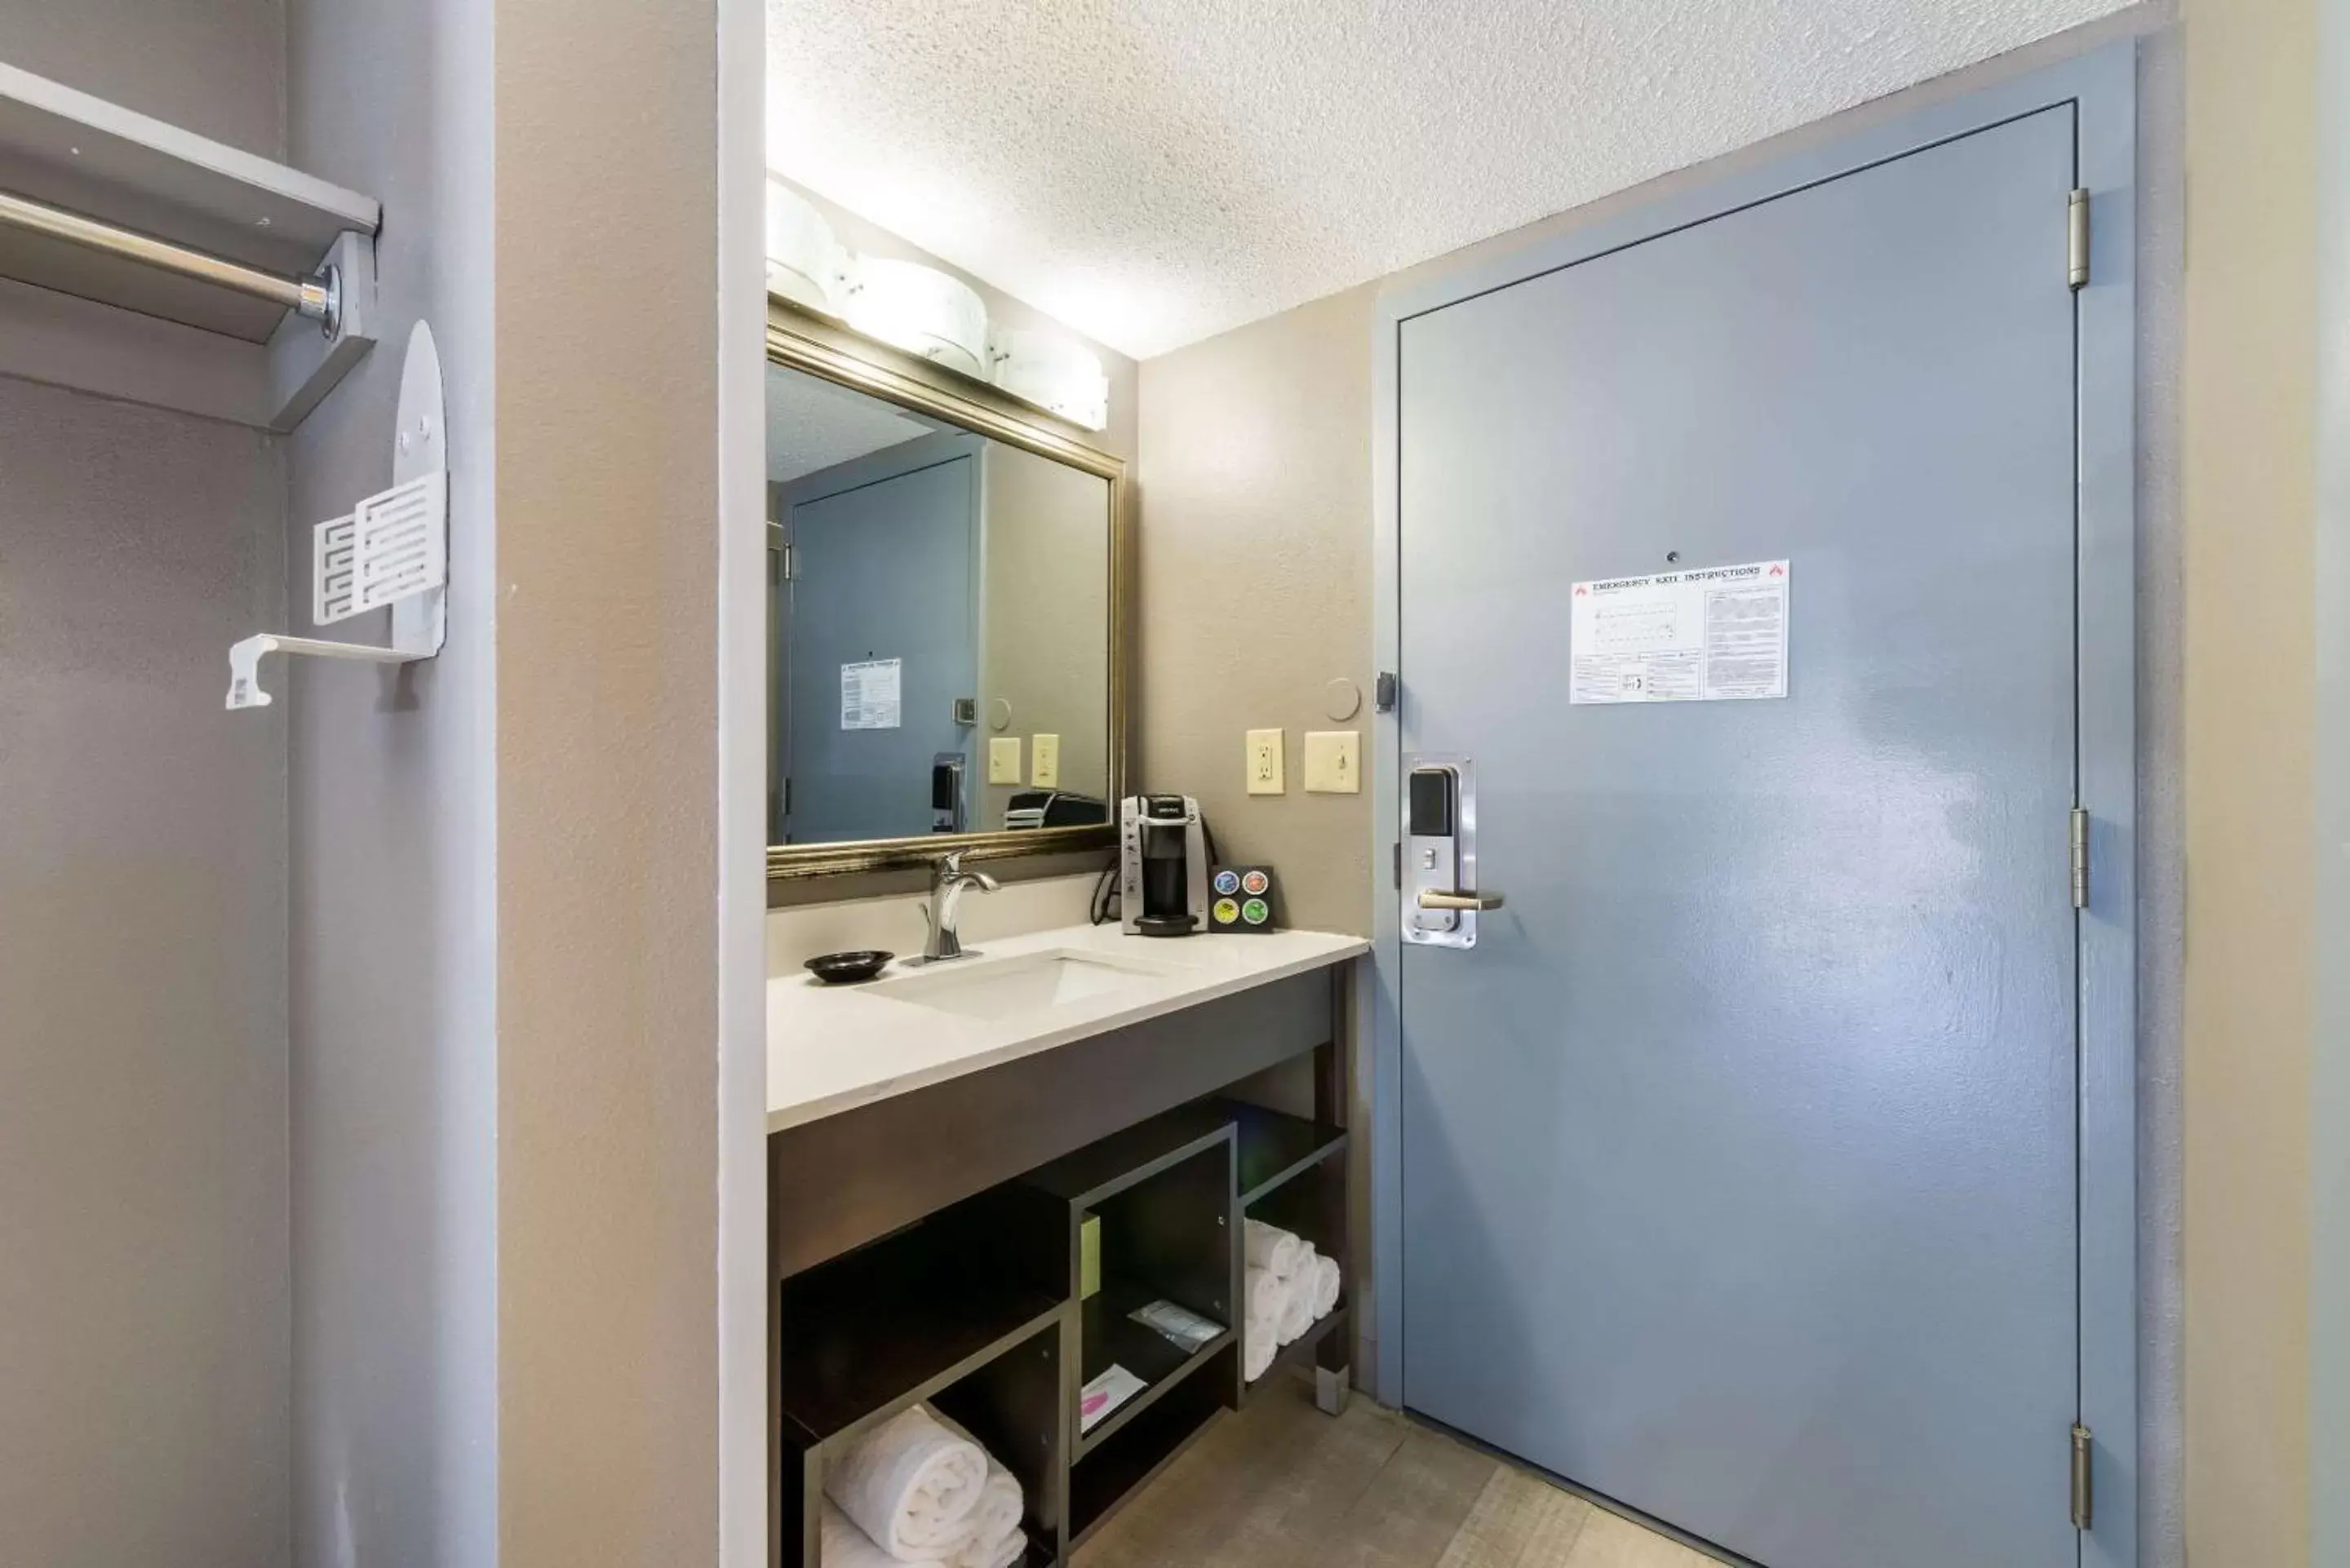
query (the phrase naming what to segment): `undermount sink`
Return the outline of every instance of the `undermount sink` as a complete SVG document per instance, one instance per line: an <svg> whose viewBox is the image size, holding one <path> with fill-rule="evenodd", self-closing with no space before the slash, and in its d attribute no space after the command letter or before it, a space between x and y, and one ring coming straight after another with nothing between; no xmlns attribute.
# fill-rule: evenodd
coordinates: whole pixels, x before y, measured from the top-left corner
<svg viewBox="0 0 2350 1568"><path fill-rule="evenodd" d="M1054 950L996 959L978 954L889 978L864 988L870 994L975 1019L998 1020L1125 992L1145 993L1166 977L1180 972L1178 967L1071 950Z"/></svg>

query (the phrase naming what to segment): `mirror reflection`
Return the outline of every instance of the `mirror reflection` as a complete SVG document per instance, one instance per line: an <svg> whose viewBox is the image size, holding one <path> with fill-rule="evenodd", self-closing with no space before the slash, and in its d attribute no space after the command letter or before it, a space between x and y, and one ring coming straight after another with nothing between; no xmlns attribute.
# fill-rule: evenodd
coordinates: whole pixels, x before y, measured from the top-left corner
<svg viewBox="0 0 2350 1568"><path fill-rule="evenodd" d="M769 364L766 398L771 600L770 843L811 845L1109 822L1112 491L1108 480L791 368Z"/></svg>

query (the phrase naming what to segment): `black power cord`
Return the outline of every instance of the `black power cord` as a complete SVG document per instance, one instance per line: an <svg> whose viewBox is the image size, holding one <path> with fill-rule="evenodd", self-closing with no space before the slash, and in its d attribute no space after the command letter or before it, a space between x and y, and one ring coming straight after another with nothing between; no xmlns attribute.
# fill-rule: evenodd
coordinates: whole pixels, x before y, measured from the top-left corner
<svg viewBox="0 0 2350 1568"><path fill-rule="evenodd" d="M1111 909L1113 904L1119 906L1118 914L1122 918L1122 895L1114 885L1121 867L1121 858L1115 858L1101 875L1089 900L1090 922L1095 926L1105 924L1112 918ZM1222 859L1211 830L1203 815L1200 820L1211 869Z"/></svg>

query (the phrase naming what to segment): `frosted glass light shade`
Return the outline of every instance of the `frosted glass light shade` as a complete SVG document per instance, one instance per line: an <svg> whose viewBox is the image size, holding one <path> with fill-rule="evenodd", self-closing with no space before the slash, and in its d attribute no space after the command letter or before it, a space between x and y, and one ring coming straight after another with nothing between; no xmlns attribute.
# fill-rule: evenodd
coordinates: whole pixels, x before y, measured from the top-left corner
<svg viewBox="0 0 2350 1568"><path fill-rule="evenodd" d="M773 179L766 186L765 240L767 289L800 306L837 319L840 315L840 297L845 286L846 255L824 216L800 195Z"/></svg>
<svg viewBox="0 0 2350 1568"><path fill-rule="evenodd" d="M945 273L910 262L859 256L854 259L841 316L853 329L970 376L985 375L987 325L983 303L973 290Z"/></svg>
<svg viewBox="0 0 2350 1568"><path fill-rule="evenodd" d="M1051 332L1012 328L1000 334L993 380L1004 390L1086 429L1101 430L1107 423L1108 381L1098 358L1080 344Z"/></svg>

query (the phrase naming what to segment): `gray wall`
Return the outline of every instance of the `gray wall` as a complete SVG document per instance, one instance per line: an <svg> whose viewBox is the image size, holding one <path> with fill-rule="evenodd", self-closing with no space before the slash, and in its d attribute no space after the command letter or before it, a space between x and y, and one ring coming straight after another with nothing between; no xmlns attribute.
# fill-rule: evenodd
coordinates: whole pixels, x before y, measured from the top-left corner
<svg viewBox="0 0 2350 1568"><path fill-rule="evenodd" d="M282 617L280 454L255 431L0 379L0 1561L17 1568L144 1563L277 1565L286 1563L286 1083L284 1000L285 732L276 712L224 712L226 647Z"/></svg>
<svg viewBox="0 0 2350 1568"><path fill-rule="evenodd" d="M314 1565L490 1564L496 1557L494 853L492 370L491 8L466 1L295 0L289 19L292 161L381 200L382 342L292 438L286 562L293 583L308 581L310 525L390 483L392 417L410 321L429 317L444 363L452 478L449 643L439 659L398 671L303 659L276 670L291 719L296 1561ZM325 635L380 640L377 617L338 626ZM307 627L307 593L299 593L296 630Z"/></svg>
<svg viewBox="0 0 2350 1568"><path fill-rule="evenodd" d="M0 60L251 152L274 159L284 156L286 130L286 0L11 0L0 35Z"/></svg>
<svg viewBox="0 0 2350 1568"><path fill-rule="evenodd" d="M0 381L0 1562L38 1568L137 1561L277 1565L287 1562L287 1155L285 982L286 732L280 711L230 715L222 709L227 643L282 620L283 459L275 442L250 431L15 381ZM278 0L43 0L7 6L0 59L266 156L283 152L283 38Z"/></svg>

